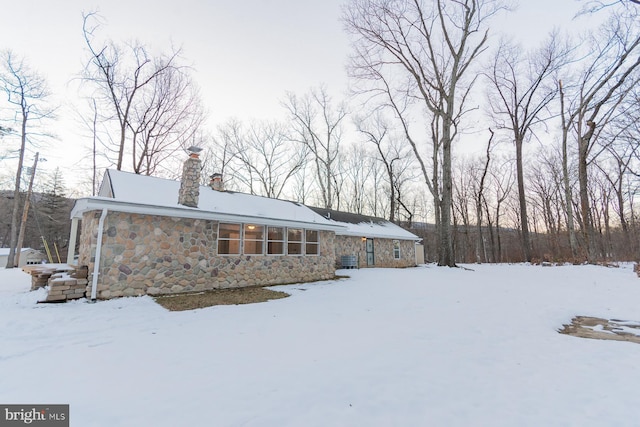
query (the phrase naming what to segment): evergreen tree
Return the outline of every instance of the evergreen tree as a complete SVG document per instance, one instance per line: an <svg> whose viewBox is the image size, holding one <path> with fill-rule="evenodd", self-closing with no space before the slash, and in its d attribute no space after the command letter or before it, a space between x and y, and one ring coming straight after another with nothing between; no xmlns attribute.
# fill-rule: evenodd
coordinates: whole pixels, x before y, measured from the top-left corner
<svg viewBox="0 0 640 427"><path fill-rule="evenodd" d="M55 262L56 260L55 247L57 247L60 254L63 255L62 248L66 248L70 232L70 224L69 215L72 201L66 198L66 190L60 169L56 168L53 172L48 175L46 180L43 185L43 192L38 203L38 208L35 214L39 223L40 231L48 244Z"/></svg>

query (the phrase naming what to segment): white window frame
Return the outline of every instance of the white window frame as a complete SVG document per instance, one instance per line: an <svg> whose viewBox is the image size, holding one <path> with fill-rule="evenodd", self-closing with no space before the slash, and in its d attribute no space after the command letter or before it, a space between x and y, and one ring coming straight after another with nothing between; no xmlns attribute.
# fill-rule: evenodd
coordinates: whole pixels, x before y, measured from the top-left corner
<svg viewBox="0 0 640 427"><path fill-rule="evenodd" d="M400 240L393 240L393 256L395 260L397 260L401 259L400 244Z"/></svg>
<svg viewBox="0 0 640 427"><path fill-rule="evenodd" d="M217 251L218 255L227 256L239 256L242 252L242 236L243 224L238 223L218 222L217 245ZM220 237L220 229L222 225L233 225L238 226L238 238L226 238ZM222 241L228 241L226 242L237 241L238 243L238 253L220 253L220 242Z"/></svg>
<svg viewBox="0 0 640 427"><path fill-rule="evenodd" d="M305 245L304 247L305 251L305 255L312 256L319 256L320 254L320 232L317 230L313 230L305 229L304 232ZM312 241L310 243L307 239L307 232L311 232L316 234L316 241ZM307 249L308 245L312 245L316 247L316 252L314 253L309 253Z"/></svg>
<svg viewBox="0 0 640 427"><path fill-rule="evenodd" d="M287 236L287 228L278 226L267 226L266 239L266 254L269 256L281 256L285 255L287 246L286 238ZM282 236L282 240L275 240L269 239L269 229L277 229L281 230ZM269 253L269 243L281 243L281 252L277 253Z"/></svg>
<svg viewBox="0 0 640 427"><path fill-rule="evenodd" d="M305 228L287 227L286 230L286 255L291 256L304 256L304 246ZM291 241L289 240L289 230L300 230L300 241ZM289 244L297 244L300 248L300 252L291 254L289 251Z"/></svg>
<svg viewBox="0 0 640 427"><path fill-rule="evenodd" d="M266 237L265 232L265 226L260 224L246 223L242 223L242 255L265 255L265 241ZM249 239L246 237L247 233L247 229L252 230L251 227L258 228L262 228L262 239ZM261 252L255 253L246 253L246 242L261 242Z"/></svg>

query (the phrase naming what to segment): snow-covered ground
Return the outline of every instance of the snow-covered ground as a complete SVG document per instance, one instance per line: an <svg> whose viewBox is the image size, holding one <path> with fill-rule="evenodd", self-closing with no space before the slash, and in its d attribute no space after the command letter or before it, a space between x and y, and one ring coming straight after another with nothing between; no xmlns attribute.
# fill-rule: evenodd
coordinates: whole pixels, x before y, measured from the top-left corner
<svg viewBox="0 0 640 427"><path fill-rule="evenodd" d="M291 297L253 305L216 307L184 312L168 312L148 297L119 299L91 304L81 301L56 305L35 304L45 292L28 292L30 277L18 270L0 270L0 403L69 404L72 426L589 426L640 426L640 345L628 342L591 340L558 334L557 330L577 315L640 321L640 281L628 266L613 268L590 266L541 267L522 265L468 265L466 270L426 266L410 269L369 269L340 271L351 279L276 288L292 293Z"/></svg>

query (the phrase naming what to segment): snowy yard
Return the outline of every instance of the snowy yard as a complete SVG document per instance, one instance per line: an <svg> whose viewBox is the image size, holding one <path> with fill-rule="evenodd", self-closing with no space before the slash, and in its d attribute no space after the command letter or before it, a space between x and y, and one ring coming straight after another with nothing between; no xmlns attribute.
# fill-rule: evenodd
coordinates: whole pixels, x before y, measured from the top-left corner
<svg viewBox="0 0 640 427"><path fill-rule="evenodd" d="M192 311L168 312L148 297L119 299L91 304L81 301L57 305L35 304L43 292L28 292L30 277L18 270L0 270L0 403L70 404L71 426L522 426L640 426L640 347L637 343L583 339L556 333L576 315L640 321L640 282L629 266L614 268L589 266L543 267L519 265L468 265L466 270L430 266L400 270L372 269L340 271L351 279L280 287L293 295L288 298L252 305L214 307Z"/></svg>

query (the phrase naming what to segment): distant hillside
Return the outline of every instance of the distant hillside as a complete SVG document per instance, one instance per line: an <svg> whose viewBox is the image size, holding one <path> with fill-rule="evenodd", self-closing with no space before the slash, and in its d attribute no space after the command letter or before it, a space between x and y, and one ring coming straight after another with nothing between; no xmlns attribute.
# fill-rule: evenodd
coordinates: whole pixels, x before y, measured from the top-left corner
<svg viewBox="0 0 640 427"><path fill-rule="evenodd" d="M66 252L70 230L70 213L75 200L71 198L36 192L32 196L27 222L23 247L29 247L37 249L44 249L42 238L44 238L52 250L55 243L61 254ZM13 205L13 191L5 190L0 190L0 247L10 247L10 235ZM25 193L21 193L18 222L22 219Z"/></svg>

